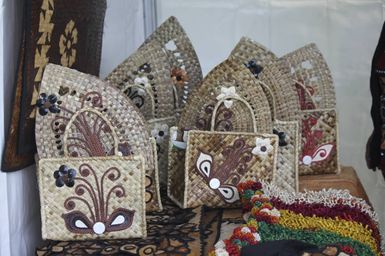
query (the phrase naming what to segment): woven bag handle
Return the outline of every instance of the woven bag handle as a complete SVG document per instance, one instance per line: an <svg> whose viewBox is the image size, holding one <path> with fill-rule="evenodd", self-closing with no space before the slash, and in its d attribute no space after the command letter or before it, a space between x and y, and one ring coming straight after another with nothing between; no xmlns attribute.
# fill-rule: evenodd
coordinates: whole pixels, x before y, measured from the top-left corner
<svg viewBox="0 0 385 256"><path fill-rule="evenodd" d="M274 95L270 87L267 85L262 81L258 79L258 83L263 87L265 93L269 94L270 98L271 97L272 101L271 108L272 106L271 112L273 121L276 120L276 100Z"/></svg>
<svg viewBox="0 0 385 256"><path fill-rule="evenodd" d="M316 108L316 109L318 108L317 105L314 100L311 94L304 84L297 80L293 79L293 83L294 82L302 87L307 95L308 95L311 101L314 105Z"/></svg>
<svg viewBox="0 0 385 256"><path fill-rule="evenodd" d="M118 147L119 141L116 133L110 121L106 118L104 116L102 113L92 108L83 108L75 113L71 118L67 124L66 127L63 138L64 156L65 157L71 157L69 154L67 144L68 146L68 138L70 129L69 129L74 123L81 113L88 112L92 112L102 118L110 128L111 132L114 142L114 155L119 155Z"/></svg>
<svg viewBox="0 0 385 256"><path fill-rule="evenodd" d="M220 105L226 100L236 100L240 101L246 105L250 112L252 117L253 125L254 132L257 133L257 128L256 121L254 115L253 109L251 107L248 102L241 98L242 97L229 96L218 101L215 106L213 112L211 119L211 124L210 131L214 131L215 123L215 117Z"/></svg>

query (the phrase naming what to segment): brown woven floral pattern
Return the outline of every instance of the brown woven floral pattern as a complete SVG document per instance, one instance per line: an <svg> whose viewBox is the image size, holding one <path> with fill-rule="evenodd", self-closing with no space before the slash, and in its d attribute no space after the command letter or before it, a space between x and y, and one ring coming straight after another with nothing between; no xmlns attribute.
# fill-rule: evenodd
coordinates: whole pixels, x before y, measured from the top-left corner
<svg viewBox="0 0 385 256"><path fill-rule="evenodd" d="M165 196L161 199L164 203L164 210L161 212L148 213L146 217L147 221L147 237L143 239L132 239L80 241L65 242L57 241L51 241L46 245L37 249L36 254L40 256L57 255L138 255L142 256L147 255L159 255L163 256L168 255L182 256L189 255L201 255L202 251L210 249L214 244L217 232L216 228L219 218L219 211L214 211L206 212L206 210L200 207L193 209L181 209L174 204ZM208 253L203 253L204 256Z"/></svg>
<svg viewBox="0 0 385 256"><path fill-rule="evenodd" d="M33 163L33 156L36 150L34 137L35 111L35 104L39 97L39 89L45 67L49 62L76 69L89 74L98 75L100 63L102 40L104 18L106 7L106 0L98 0L83 1L75 0L27 0L25 6L25 15L23 27L23 41L21 46L18 71L16 84L17 92L15 96L12 117L3 162L2 171L8 171L20 169Z"/></svg>
<svg viewBox="0 0 385 256"><path fill-rule="evenodd" d="M49 158L66 156L73 157L92 157L114 155L128 156L142 154L145 158L146 181L150 185L146 186L146 193L147 210L161 210L157 178L156 151L153 150L153 141L150 137L143 118L133 105L121 92L96 78L68 68L50 64L46 68L41 86L39 99L37 103L36 132L36 140L39 158Z"/></svg>
<svg viewBox="0 0 385 256"><path fill-rule="evenodd" d="M301 112L301 119L300 123L301 129L301 148L299 162L299 171L300 175L309 174L339 173L340 170L338 152L338 137L337 116L335 108L328 110L309 110Z"/></svg>
<svg viewBox="0 0 385 256"><path fill-rule="evenodd" d="M239 200L238 192L236 187L239 182L249 179L254 179L258 178L272 181L275 174L277 157L278 141L276 135L267 135L240 133L227 133L200 131L189 131L186 154L185 175L184 207L194 207L200 205L205 205L213 207L228 207Z"/></svg>
<svg viewBox="0 0 385 256"><path fill-rule="evenodd" d="M39 161L39 185L41 202L42 228L43 239L74 240L82 240L100 238L116 239L121 238L142 237L146 236L144 171L144 160L141 156L129 157L111 157L85 158L64 158L44 159Z"/></svg>

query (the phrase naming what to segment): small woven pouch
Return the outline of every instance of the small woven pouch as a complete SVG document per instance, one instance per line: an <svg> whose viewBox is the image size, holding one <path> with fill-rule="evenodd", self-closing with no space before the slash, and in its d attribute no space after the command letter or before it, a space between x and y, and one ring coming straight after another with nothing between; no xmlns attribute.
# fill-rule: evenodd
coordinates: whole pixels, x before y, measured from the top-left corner
<svg viewBox="0 0 385 256"><path fill-rule="evenodd" d="M160 202L155 141L149 134L144 119L129 100L119 91L96 78L70 69L51 64L46 67L41 86L40 95L37 105L36 139L39 158L54 158L66 156L71 157L102 157L116 155L124 156L137 155L143 155L145 160L146 184L146 195L147 211L161 210L162 206Z"/></svg>
<svg viewBox="0 0 385 256"><path fill-rule="evenodd" d="M44 159L40 160L38 170L42 223L42 233L43 239L68 240L111 239L135 238L146 237L144 161L143 157L138 155L133 157L110 156L89 158L85 157L67 157Z"/></svg>

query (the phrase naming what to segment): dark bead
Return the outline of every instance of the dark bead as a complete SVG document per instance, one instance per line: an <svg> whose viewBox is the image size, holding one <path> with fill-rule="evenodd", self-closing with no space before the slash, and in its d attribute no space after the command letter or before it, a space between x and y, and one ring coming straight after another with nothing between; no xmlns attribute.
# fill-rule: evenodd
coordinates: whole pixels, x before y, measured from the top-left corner
<svg viewBox="0 0 385 256"><path fill-rule="evenodd" d="M55 183L57 187L62 187L64 184L64 182L60 176L59 178L57 178Z"/></svg>
<svg viewBox="0 0 385 256"><path fill-rule="evenodd" d="M60 176L60 175L59 171L55 170L57 171L54 171L53 175L55 179L59 178Z"/></svg>
<svg viewBox="0 0 385 256"><path fill-rule="evenodd" d="M46 93L41 93L40 96L42 99L46 99L47 97Z"/></svg>
<svg viewBox="0 0 385 256"><path fill-rule="evenodd" d="M76 176L76 170L72 169L69 169L68 172L68 178L72 178Z"/></svg>
<svg viewBox="0 0 385 256"><path fill-rule="evenodd" d="M39 114L43 116L45 116L49 111L45 108L41 107L40 109L39 107Z"/></svg>
<svg viewBox="0 0 385 256"><path fill-rule="evenodd" d="M44 99L38 99L36 103L37 108L38 107L41 107L45 104L46 100Z"/></svg>
<svg viewBox="0 0 385 256"><path fill-rule="evenodd" d="M52 94L48 96L48 101L52 104L56 103L57 99L56 95Z"/></svg>
<svg viewBox="0 0 385 256"><path fill-rule="evenodd" d="M73 187L75 183L76 182L72 179L68 181L66 185L69 187Z"/></svg>
<svg viewBox="0 0 385 256"><path fill-rule="evenodd" d="M68 167L65 165L61 165L59 169L60 174L62 174L63 175L68 173Z"/></svg>
<svg viewBox="0 0 385 256"><path fill-rule="evenodd" d="M52 113L60 113L60 109L55 105L51 105L49 108L49 111Z"/></svg>

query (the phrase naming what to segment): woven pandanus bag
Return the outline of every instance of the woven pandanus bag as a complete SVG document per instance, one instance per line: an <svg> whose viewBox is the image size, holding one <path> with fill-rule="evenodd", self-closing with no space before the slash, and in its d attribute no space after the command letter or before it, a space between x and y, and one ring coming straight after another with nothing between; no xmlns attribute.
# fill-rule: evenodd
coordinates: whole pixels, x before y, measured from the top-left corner
<svg viewBox="0 0 385 256"><path fill-rule="evenodd" d="M299 104L298 120L299 120L301 138L299 158L299 175L314 174L339 173L340 171L338 152L338 119L337 117L335 92L332 77L326 61L315 44L309 44L299 49L280 58L279 62L282 70L288 74L290 74L298 96Z"/></svg>
<svg viewBox="0 0 385 256"><path fill-rule="evenodd" d="M92 157L72 157L50 158L40 160L38 167L38 175L41 205L42 233L43 239L60 240L116 239L127 238L138 238L146 236L145 202L145 177L144 160L141 155L128 157L116 156Z"/></svg>
<svg viewBox="0 0 385 256"><path fill-rule="evenodd" d="M157 168L157 161L154 138L150 138L145 121L132 103L118 90L110 86L106 83L92 76L81 73L77 71L55 65L48 65L44 74L37 106L36 138L39 159L51 158L70 157L78 158L89 157L123 156L140 155L144 156L146 188L146 211L162 210L160 199Z"/></svg>
<svg viewBox="0 0 385 256"><path fill-rule="evenodd" d="M176 123L180 109L184 104L191 90L202 81L202 76L200 64L192 45L189 39L175 17L170 17L144 42L142 46L109 74L106 79L112 85L125 93L131 99L144 115L145 119L149 121L149 133L156 139L160 174L160 181L165 184L166 183L167 163L167 150L168 134L169 127L174 126Z"/></svg>
<svg viewBox="0 0 385 256"><path fill-rule="evenodd" d="M294 191L298 190L298 157L299 145L298 108L298 99L290 76L280 70L278 59L273 53L263 46L252 40L244 37L240 41L231 53L230 58L241 65L246 66L254 76L258 84L263 90L269 102L270 110L273 122L273 132L279 136L279 146L278 153L277 174L274 182L277 186L290 191Z"/></svg>

